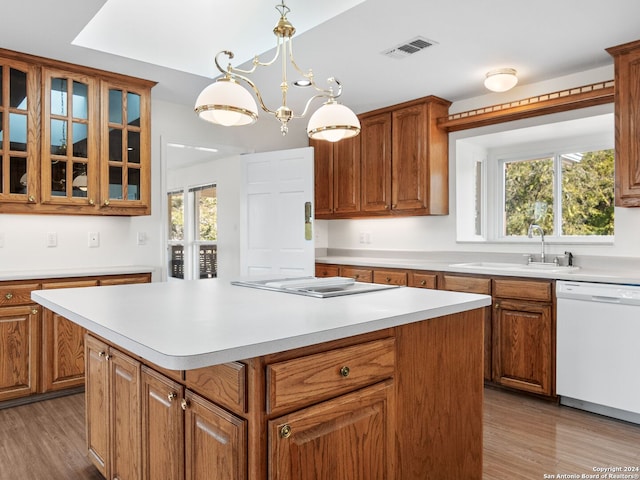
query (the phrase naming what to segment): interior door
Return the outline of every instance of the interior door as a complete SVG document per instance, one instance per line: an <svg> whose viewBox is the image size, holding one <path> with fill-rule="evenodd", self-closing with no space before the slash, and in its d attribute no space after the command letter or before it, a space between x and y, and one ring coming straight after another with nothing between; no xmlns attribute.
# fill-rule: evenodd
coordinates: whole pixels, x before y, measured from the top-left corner
<svg viewBox="0 0 640 480"><path fill-rule="evenodd" d="M312 203L314 196L313 186L314 178L313 148L307 147L298 149L242 155L242 183L243 191L241 203L241 252L240 259L241 275L285 274L299 276L314 276L313 208Z"/></svg>

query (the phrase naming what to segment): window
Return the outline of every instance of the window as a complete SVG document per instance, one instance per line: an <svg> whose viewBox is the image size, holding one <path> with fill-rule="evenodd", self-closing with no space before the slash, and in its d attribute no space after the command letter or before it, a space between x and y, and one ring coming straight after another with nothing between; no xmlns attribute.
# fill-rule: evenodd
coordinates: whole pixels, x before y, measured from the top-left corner
<svg viewBox="0 0 640 480"><path fill-rule="evenodd" d="M614 234L614 153L612 149L594 151L558 153L540 158L501 161L502 215L501 235L507 237L527 235L529 227L532 223L538 224L548 236L564 237L573 236L609 236Z"/></svg>
<svg viewBox="0 0 640 480"><path fill-rule="evenodd" d="M551 121L542 117L534 121L512 123L510 127L499 125L467 132L454 133L450 137L455 145L456 169L456 228L458 242L528 242L529 226L533 223L539 225L550 242L570 244L581 243L609 243L613 241L614 229L614 119L611 104L588 110L591 115L577 111L567 113L564 120Z"/></svg>
<svg viewBox="0 0 640 480"><path fill-rule="evenodd" d="M216 185L205 185L168 193L169 230L168 235L169 256L168 277L182 279L212 278L217 277L217 192Z"/></svg>

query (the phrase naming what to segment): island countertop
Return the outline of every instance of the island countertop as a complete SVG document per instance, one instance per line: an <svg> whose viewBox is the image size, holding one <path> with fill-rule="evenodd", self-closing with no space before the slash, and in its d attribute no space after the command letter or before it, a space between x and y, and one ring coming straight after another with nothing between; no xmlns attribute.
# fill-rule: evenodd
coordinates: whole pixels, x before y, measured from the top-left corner
<svg viewBox="0 0 640 480"><path fill-rule="evenodd" d="M315 298L232 285L226 280L212 279L116 286L76 288L31 292L33 300L111 342L162 367L175 370L187 370L245 359L352 336L483 307L491 304L490 296L404 287L333 298Z"/></svg>

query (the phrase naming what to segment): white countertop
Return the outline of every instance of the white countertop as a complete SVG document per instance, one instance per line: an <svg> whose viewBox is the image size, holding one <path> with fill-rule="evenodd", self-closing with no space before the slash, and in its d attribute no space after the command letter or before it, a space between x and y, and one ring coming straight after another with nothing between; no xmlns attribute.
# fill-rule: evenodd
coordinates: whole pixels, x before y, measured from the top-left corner
<svg viewBox="0 0 640 480"><path fill-rule="evenodd" d="M631 267L623 263L625 259L612 258L608 265L603 265L602 259L595 265L585 265L572 272L548 272L540 270L522 271L524 270L508 271L499 269L460 267L454 264L484 260L480 253L475 259L471 260L467 257L463 259L438 261L433 259L409 258L350 256L341 256L333 255L316 257L315 261L319 263L390 268L451 272L484 275L538 278L621 284L629 284L640 285L640 269Z"/></svg>
<svg viewBox="0 0 640 480"><path fill-rule="evenodd" d="M41 279L66 278L88 276L115 275L145 273L154 273L154 267L137 265L130 265L128 266L106 266L73 268L64 268L33 270L7 271L0 271L0 281L11 281Z"/></svg>
<svg viewBox="0 0 640 480"><path fill-rule="evenodd" d="M178 370L185 370L249 358L347 337L395 326L483 307L492 304L489 296L403 287L354 295L322 299L231 285L228 281L214 279L163 283L38 291L31 293L34 300L113 343L162 367Z"/></svg>

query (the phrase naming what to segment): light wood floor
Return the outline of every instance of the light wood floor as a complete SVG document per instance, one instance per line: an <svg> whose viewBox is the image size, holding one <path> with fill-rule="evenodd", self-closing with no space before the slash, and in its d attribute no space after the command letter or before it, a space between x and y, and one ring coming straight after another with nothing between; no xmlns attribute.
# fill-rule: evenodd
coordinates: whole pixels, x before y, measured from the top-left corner
<svg viewBox="0 0 640 480"><path fill-rule="evenodd" d="M484 434L484 480L538 480L560 474L593 474L593 467L608 467L640 466L640 426L622 422L523 396L490 389L485 389ZM0 480L98 480L102 478L86 458L84 440L84 396L79 394L0 411Z"/></svg>

